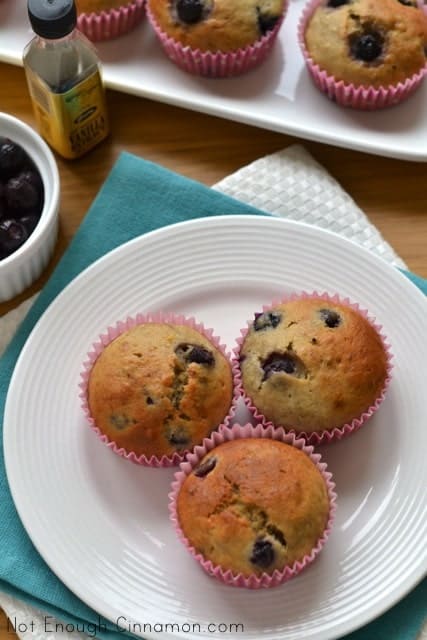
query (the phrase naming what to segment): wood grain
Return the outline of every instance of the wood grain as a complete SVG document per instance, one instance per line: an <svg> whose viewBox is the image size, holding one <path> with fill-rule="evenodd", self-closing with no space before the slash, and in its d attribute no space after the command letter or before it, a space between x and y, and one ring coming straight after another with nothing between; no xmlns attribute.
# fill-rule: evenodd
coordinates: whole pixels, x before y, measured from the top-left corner
<svg viewBox="0 0 427 640"><path fill-rule="evenodd" d="M234 171L264 155L277 151L293 143L301 143L332 175L353 198L413 271L427 278L427 188L426 177L427 163L416 163L380 157L312 142L147 100L135 96L108 91L108 103L112 124L112 132L109 139L86 156L76 161L67 161L57 156L62 188L60 219L60 234L54 257L45 273L32 287L16 298L0 305L0 316L43 286L74 234L95 196L121 151L126 150L210 186ZM35 127L35 123L22 68L0 63L0 76L7 91L2 91L1 109Z"/></svg>
<svg viewBox="0 0 427 640"><path fill-rule="evenodd" d="M43 286L72 238L90 205L121 151L126 150L210 186L250 162L294 143L301 143L332 175L353 198L411 269L423 277L427 277L427 163L415 163L379 157L304 140L151 101L109 90L107 98L112 124L112 133L109 139L85 157L76 161L66 161L57 156L62 188L60 215L60 234L54 256L47 270L32 287L16 298L0 305L0 317ZM22 68L0 63L0 75L2 86L0 109L36 126ZM13 640L15 634L7 629L5 616L0 614L0 640Z"/></svg>
<svg viewBox="0 0 427 640"><path fill-rule="evenodd" d="M0 608L0 640L16 640L17 636L11 628L11 624L8 620L4 612Z"/></svg>

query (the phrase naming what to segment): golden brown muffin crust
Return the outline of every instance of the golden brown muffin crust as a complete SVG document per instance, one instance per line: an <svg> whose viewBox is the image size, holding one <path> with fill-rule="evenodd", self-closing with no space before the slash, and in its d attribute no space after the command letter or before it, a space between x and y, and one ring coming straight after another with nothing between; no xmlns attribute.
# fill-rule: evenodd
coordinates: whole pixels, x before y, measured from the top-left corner
<svg viewBox="0 0 427 640"><path fill-rule="evenodd" d="M103 350L91 370L88 387L88 402L91 414L98 428L119 446L139 454L162 456L187 449L198 443L223 421L231 405L233 390L231 368L227 358L206 338L190 326L154 323L148 323L137 326L118 337ZM194 348L198 349L195 356Z"/></svg>
<svg viewBox="0 0 427 640"><path fill-rule="evenodd" d="M423 11L417 7L404 5L397 0L354 0L335 8L326 6L325 1L316 9L308 24L305 35L305 41L308 52L317 65L339 80L359 86L387 87L406 80L422 69L426 63L427 31L427 18ZM351 50L351 43L362 34L378 34L383 41L381 54L371 61L365 62L355 57Z"/></svg>
<svg viewBox="0 0 427 640"><path fill-rule="evenodd" d="M131 3L130 1L122 0L76 0L76 4L77 10L79 14L86 13L98 13L102 11L110 11L108 10L124 7Z"/></svg>
<svg viewBox="0 0 427 640"><path fill-rule="evenodd" d="M205 10L203 19L193 24L186 24L180 20L177 13L175 0L148 0L148 6L161 29L170 37L186 46L204 51L231 51L251 45L261 38L263 34L260 28L260 14L266 21L273 17L279 18L284 10L285 0L279 0L216 0L204 0Z"/></svg>
<svg viewBox="0 0 427 640"><path fill-rule="evenodd" d="M350 307L329 301L313 299L300 299L275 306L270 312L280 319L276 326L269 326L256 330L252 324L242 345L240 365L244 390L263 414L275 424L309 432L339 427L357 417L373 403L383 389L387 373L387 357L381 338L370 322L358 312ZM327 313L338 314L338 326L327 326ZM257 326L268 316L263 314L255 321Z"/></svg>
<svg viewBox="0 0 427 640"><path fill-rule="evenodd" d="M207 559L227 570L245 575L271 573L276 569L280 570L309 554L323 533L327 523L329 511L329 501L325 482L320 472L306 454L294 447L274 440L259 438L239 439L222 444L207 454L192 473L186 478L179 492L177 503L178 520L185 535L193 546ZM202 470L211 468L205 475Z"/></svg>

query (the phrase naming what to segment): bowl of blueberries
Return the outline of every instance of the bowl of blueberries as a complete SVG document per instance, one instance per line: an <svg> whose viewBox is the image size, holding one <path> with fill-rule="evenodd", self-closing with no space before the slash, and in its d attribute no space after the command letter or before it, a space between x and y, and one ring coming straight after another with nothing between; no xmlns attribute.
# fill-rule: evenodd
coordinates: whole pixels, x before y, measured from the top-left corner
<svg viewBox="0 0 427 640"><path fill-rule="evenodd" d="M55 159L50 149L41 137L27 124L8 114L0 112L0 302L8 300L19 294L36 280L47 265L52 255L57 238L60 195L60 179Z"/></svg>

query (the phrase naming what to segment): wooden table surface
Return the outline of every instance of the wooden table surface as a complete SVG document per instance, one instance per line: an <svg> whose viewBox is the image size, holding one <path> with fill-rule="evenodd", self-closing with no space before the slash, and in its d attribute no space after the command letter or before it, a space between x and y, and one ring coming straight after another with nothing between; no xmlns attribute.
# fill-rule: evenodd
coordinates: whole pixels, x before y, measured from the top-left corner
<svg viewBox="0 0 427 640"><path fill-rule="evenodd" d="M423 277L427 277L427 163L415 163L370 155L303 140L120 93L108 91L109 111L112 123L112 133L109 139L79 161L66 161L57 156L62 188L60 215L60 233L54 257L46 271L32 287L16 298L0 305L0 317L43 286L77 229L92 201L121 151L126 150L210 186L250 162L297 142L303 144L319 163L323 165L351 196L411 269ZM1 93L0 110L16 116L34 127L35 123L22 69L0 63ZM0 615L0 640L13 640L14 633L6 628L6 618Z"/></svg>
<svg viewBox="0 0 427 640"><path fill-rule="evenodd" d="M108 95L109 112L112 122L112 133L109 139L84 157L76 161L66 161L57 156L62 186L60 217L60 234L54 258L45 273L29 290L7 303L0 304L0 317L43 285L74 234L92 201L121 151L126 150L208 185L213 184L232 172L264 155L274 152L296 142L301 143L332 175L353 198L413 271L427 278L427 164L384 158L304 140L186 110L109 90ZM11 65L0 64L0 76L2 83L0 110L7 112L35 127L35 123L22 69Z"/></svg>

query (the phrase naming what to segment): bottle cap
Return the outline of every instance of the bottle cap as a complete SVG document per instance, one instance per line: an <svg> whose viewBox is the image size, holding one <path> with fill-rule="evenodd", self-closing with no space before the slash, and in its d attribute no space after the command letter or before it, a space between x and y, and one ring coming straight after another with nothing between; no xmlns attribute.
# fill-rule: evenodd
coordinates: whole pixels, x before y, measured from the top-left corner
<svg viewBox="0 0 427 640"><path fill-rule="evenodd" d="M58 39L66 36L75 28L77 20L77 12L74 0L28 0L28 13L31 25L35 33L40 36L47 39Z"/></svg>

